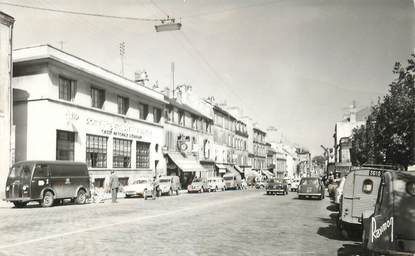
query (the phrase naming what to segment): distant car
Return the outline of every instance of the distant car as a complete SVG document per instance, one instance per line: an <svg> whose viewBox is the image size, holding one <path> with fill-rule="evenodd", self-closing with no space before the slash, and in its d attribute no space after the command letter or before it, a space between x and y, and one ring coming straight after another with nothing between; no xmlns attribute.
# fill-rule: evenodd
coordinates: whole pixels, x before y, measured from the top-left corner
<svg viewBox="0 0 415 256"><path fill-rule="evenodd" d="M241 176L239 173L231 172L227 172L229 173L224 174L223 179L225 183L226 189L227 190L232 189L236 190L241 188L242 181Z"/></svg>
<svg viewBox="0 0 415 256"><path fill-rule="evenodd" d="M201 193L205 192L209 192L209 187L208 182L206 178L195 178L190 185L189 184L187 189L188 193L198 192Z"/></svg>
<svg viewBox="0 0 415 256"><path fill-rule="evenodd" d="M267 181L265 180L261 180L263 181L259 181L255 184L255 188L258 189L264 189L267 185Z"/></svg>
<svg viewBox="0 0 415 256"><path fill-rule="evenodd" d="M144 194L145 190L149 190L152 189L151 184L151 179L147 177L141 177L143 178L139 178L132 183L132 184L125 186L124 185L124 189L125 197L127 198L135 196L140 196L144 197Z"/></svg>
<svg viewBox="0 0 415 256"><path fill-rule="evenodd" d="M274 178L273 178L269 180L266 187L266 193L267 195L274 194L280 194L287 195L288 193L288 185L286 182L286 180Z"/></svg>
<svg viewBox="0 0 415 256"><path fill-rule="evenodd" d="M159 188L161 195L166 194L171 196L174 192L177 195L179 195L180 185L180 181L178 176L161 176L159 180Z"/></svg>
<svg viewBox="0 0 415 256"><path fill-rule="evenodd" d="M298 187L300 183L300 179L298 178L294 178L291 183L291 187L290 189L293 193L293 191L297 191Z"/></svg>
<svg viewBox="0 0 415 256"><path fill-rule="evenodd" d="M372 255L415 255L415 172L405 171L386 171L383 175L377 195L376 203L374 208L364 212L361 218L363 219L363 246L367 248Z"/></svg>
<svg viewBox="0 0 415 256"><path fill-rule="evenodd" d="M341 199L342 195L343 195L343 191L346 178L344 177L343 176L340 180L339 186L336 188L335 193L334 199L334 203L339 206L341 202L340 203Z"/></svg>
<svg viewBox="0 0 415 256"><path fill-rule="evenodd" d="M226 188L225 183L222 177L212 177L208 179L208 184L210 192L211 191L224 191Z"/></svg>
<svg viewBox="0 0 415 256"><path fill-rule="evenodd" d="M319 177L303 177L300 182L300 184L297 191L299 199L309 198L316 197L320 199L324 199L324 194L325 192L324 185Z"/></svg>

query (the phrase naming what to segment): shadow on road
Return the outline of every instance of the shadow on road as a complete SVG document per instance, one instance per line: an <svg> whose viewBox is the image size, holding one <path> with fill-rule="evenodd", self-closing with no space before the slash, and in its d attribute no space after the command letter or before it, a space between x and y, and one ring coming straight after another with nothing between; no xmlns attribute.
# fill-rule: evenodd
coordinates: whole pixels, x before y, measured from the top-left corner
<svg viewBox="0 0 415 256"><path fill-rule="evenodd" d="M342 236L336 225L338 214L338 212L333 212L329 214L329 218L320 218L320 221L329 225L325 227L320 227L317 232L317 234L332 240L344 241L346 242L342 247L338 249L337 256L358 256L356 255L362 256L367 255L365 251L362 247L360 241L361 237L356 234L346 239ZM327 207L327 210L332 211L332 205Z"/></svg>

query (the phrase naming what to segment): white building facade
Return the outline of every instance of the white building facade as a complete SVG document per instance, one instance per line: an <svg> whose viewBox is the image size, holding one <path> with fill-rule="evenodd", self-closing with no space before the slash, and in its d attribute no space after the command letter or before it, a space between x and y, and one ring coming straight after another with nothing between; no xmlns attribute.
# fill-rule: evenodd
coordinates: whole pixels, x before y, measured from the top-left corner
<svg viewBox="0 0 415 256"><path fill-rule="evenodd" d="M126 184L140 176L150 176L166 173L166 166L161 148L164 144L163 123L164 95L120 76L91 63L47 45L33 47L14 50L14 123L16 127L16 160L67 160L87 163L91 176L97 186L102 186L105 178L112 169L116 171L122 184Z"/></svg>
<svg viewBox="0 0 415 256"><path fill-rule="evenodd" d="M4 13L0 12L0 143L0 198L4 198L4 190L9 170L14 160L13 140L12 111L12 89L11 85L12 69L11 57L12 55L12 36L14 20L12 17Z"/></svg>

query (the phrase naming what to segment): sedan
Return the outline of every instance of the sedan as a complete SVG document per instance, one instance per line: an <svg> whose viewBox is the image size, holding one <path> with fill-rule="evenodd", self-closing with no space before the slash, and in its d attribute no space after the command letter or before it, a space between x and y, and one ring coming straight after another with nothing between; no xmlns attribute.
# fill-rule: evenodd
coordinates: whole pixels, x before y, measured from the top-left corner
<svg viewBox="0 0 415 256"><path fill-rule="evenodd" d="M325 194L324 186L320 178L316 177L303 177L300 182L300 184L297 191L299 199L309 198L316 197L320 199L324 199L324 192Z"/></svg>
<svg viewBox="0 0 415 256"><path fill-rule="evenodd" d="M274 194L280 194L287 195L288 193L288 185L286 181L287 180L273 178L275 179L269 179L267 186L266 187L266 191L267 195Z"/></svg>

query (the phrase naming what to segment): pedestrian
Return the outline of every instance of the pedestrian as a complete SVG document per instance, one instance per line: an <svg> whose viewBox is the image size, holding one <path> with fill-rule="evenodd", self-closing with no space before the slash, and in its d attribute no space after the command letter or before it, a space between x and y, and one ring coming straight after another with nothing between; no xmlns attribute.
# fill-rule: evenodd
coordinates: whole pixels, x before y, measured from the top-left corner
<svg viewBox="0 0 415 256"><path fill-rule="evenodd" d="M112 170L111 173L110 180L110 184L112 199L112 203L117 203L117 195L119 187L119 183L118 176L116 175L114 170Z"/></svg>

